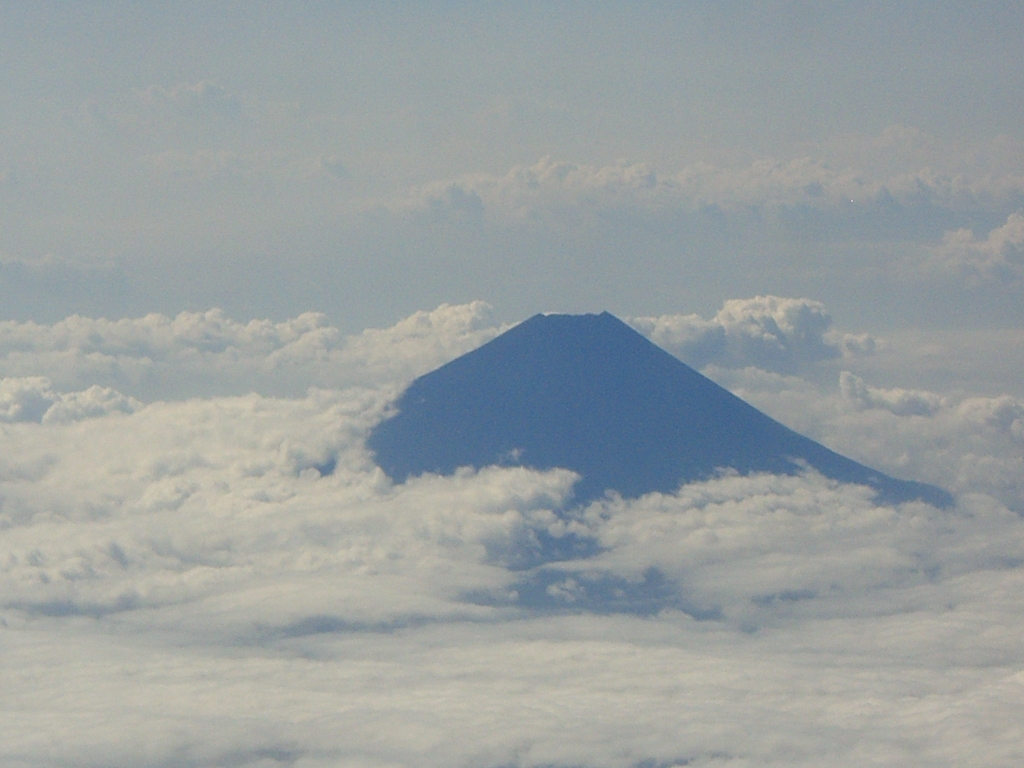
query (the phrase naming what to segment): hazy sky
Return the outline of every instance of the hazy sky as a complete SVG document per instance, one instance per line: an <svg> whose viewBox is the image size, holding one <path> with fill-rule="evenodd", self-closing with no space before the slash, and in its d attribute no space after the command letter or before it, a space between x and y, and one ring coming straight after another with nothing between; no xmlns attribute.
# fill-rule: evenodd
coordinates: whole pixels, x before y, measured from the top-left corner
<svg viewBox="0 0 1024 768"><path fill-rule="evenodd" d="M411 4L246 4L6 3L0 28L0 196L0 296L4 317L53 321L75 312L112 317L221 307L235 317L287 317L318 309L350 332L448 302L487 300L509 321L543 310L609 310L621 314L714 311L725 299L768 293L824 300L842 324L891 328L1021 327L1021 226L993 245L989 236L1024 206L1024 65L1019 54L1020 3L943 3Z"/></svg>

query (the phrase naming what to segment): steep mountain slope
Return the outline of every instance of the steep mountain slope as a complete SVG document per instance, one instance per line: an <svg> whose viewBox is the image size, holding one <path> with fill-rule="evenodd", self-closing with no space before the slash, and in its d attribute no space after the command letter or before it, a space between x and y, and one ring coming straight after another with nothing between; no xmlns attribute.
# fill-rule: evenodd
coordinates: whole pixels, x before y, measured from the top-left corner
<svg viewBox="0 0 1024 768"><path fill-rule="evenodd" d="M897 480L844 457L778 423L692 369L608 313L597 315L536 315L479 348L414 381L399 400L397 414L377 426L367 442L380 466L396 481L425 472L447 474L462 466L520 465L543 469L564 466L583 476L575 488L576 500L585 503L612 489L629 498L653 491L672 492L683 482L704 478L725 467L742 472L796 473L808 465L829 478L873 487L882 500L893 502L920 499L944 507L953 502L947 491L916 482Z"/></svg>

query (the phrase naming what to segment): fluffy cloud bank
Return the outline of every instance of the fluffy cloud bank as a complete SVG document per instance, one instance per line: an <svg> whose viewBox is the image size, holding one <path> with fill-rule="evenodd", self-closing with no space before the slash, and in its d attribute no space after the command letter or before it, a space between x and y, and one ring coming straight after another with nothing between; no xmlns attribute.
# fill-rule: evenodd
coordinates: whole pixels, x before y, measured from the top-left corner
<svg viewBox="0 0 1024 768"><path fill-rule="evenodd" d="M612 499L568 515L559 508L573 477L499 468L393 486L373 467L357 439L380 413L381 397L320 391L298 401L250 397L149 405L128 416L64 424L7 424L0 604L8 664L0 753L8 764L33 765L483 765L793 764L857 764L865 758L913 765L1010 759L1020 686L1019 615L1024 526L1018 516L980 498L947 513L921 505L877 507L866 492L815 478L727 477L630 502ZM595 544L580 555L523 568L511 554L543 551L539 541L572 536ZM955 734L923 715L930 710L958 712Z"/></svg>
<svg viewBox="0 0 1024 768"><path fill-rule="evenodd" d="M860 439L872 440L875 454L886 454L885 463L903 471L920 472L960 492L980 492L992 494L1017 511L1024 513L1024 401L1009 396L987 397L941 396L932 392L871 387L854 375L844 372L840 379L840 401L832 432L845 434L841 444L851 446Z"/></svg>
<svg viewBox="0 0 1024 768"><path fill-rule="evenodd" d="M1002 501L1008 469L992 462L1022 457L1024 406L1013 398L974 398L878 387L847 373L831 392L794 377L748 366L716 369L735 388L783 415L791 405L835 447L856 443L860 458L885 469L904 456L904 475L934 481L927 466L960 484L956 508L878 505L867 490L817 477L724 476L635 500L608 498L584 508L566 508L574 475L503 467L393 484L374 464L362 441L405 379L497 333L480 304L419 313L394 327L342 339L315 321L241 324L217 314L109 322L74 319L52 326L7 325L7 363L37 364L36 374L0 382L0 621L6 705L0 713L0 762L27 768L69 766L481 766L863 765L1012 765L1020 758L1018 714L1023 701L1024 521ZM296 378L350 365L362 387L312 389L299 396L211 396L144 403L84 381L90 356L106 364L148 360L159 370L185 365L207 388L215 376L276 375L267 360L287 358ZM843 353L815 301L763 298L727 304L711 324L747 340L717 358L739 364L769 349L769 360L811 364ZM38 376L70 350L72 390Z"/></svg>
<svg viewBox="0 0 1024 768"><path fill-rule="evenodd" d="M100 416L115 412L132 413L141 403L108 387L93 386L83 392L62 393L54 392L50 381L42 376L19 379L0 379L0 422L37 421L44 423Z"/></svg>
<svg viewBox="0 0 1024 768"><path fill-rule="evenodd" d="M1024 214L1019 211L1009 215L1005 224L990 231L986 239L978 239L971 230L963 228L945 233L941 245L933 248L931 252L931 265L954 274L980 280L1020 280L1024 275Z"/></svg>
<svg viewBox="0 0 1024 768"><path fill-rule="evenodd" d="M973 397L958 393L942 394L925 390L876 387L849 371L840 371L836 388L825 388L794 376L782 375L754 368L730 369L711 365L706 371L719 383L791 427L818 440L837 451L895 476L913 478L936 484L960 494L981 493L992 496L1010 508L1024 514L1024 400L1012 396Z"/></svg>
<svg viewBox="0 0 1024 768"><path fill-rule="evenodd" d="M490 308L483 301L464 305L443 305L430 312L418 312L388 329L370 329L351 337L344 336L319 313L307 313L278 324L265 319L241 323L226 316L222 311L184 312L173 318L153 313L141 318L110 320L73 316L52 325L0 321L0 377L46 376L56 386L64 390L102 384L144 399L183 397L244 392L256 386L264 393L303 393L309 385L333 386L407 381L489 340L501 330L491 319Z"/></svg>
<svg viewBox="0 0 1024 768"><path fill-rule="evenodd" d="M589 212L635 210L655 214L661 212L692 213L711 209L730 212L812 210L845 216L859 212L891 213L893 208L918 209L932 207L959 211L1018 204L1024 194L1024 178L1014 175L969 177L958 173L943 173L926 166L916 171L883 176L848 167L836 169L821 159L807 157L781 162L767 158L736 169L700 163L673 173L660 173L647 164L626 162L605 166L581 165L545 157L533 165L512 167L505 175L472 174L427 185L415 190L395 207L399 210L425 210L465 219L479 219L486 214L500 221L526 221L548 217L574 217Z"/></svg>
<svg viewBox="0 0 1024 768"><path fill-rule="evenodd" d="M794 372L808 364L840 357L871 354L879 343L868 335L841 334L832 328L832 320L823 304L814 300L759 296L752 299L729 300L710 321L695 315L672 315L632 318L630 324L653 341L697 368L713 364L732 368L752 366L771 371Z"/></svg>
<svg viewBox="0 0 1024 768"><path fill-rule="evenodd" d="M73 316L52 325L0 321L0 377L46 377L55 388L66 391L100 385L146 400L220 394L240 394L257 387L262 394L302 394L309 385L331 387L406 382L482 344L505 329L495 324L490 306L480 301L462 305L443 305L434 310L417 312L388 329L370 329L348 337L315 312L277 323L268 320L234 321L219 310L110 320ZM693 366L757 367L771 371L794 372L814 363L837 358L871 354L880 343L870 336L838 332L823 304L809 299L761 296L727 301L712 319L680 314L628 319L633 327Z"/></svg>

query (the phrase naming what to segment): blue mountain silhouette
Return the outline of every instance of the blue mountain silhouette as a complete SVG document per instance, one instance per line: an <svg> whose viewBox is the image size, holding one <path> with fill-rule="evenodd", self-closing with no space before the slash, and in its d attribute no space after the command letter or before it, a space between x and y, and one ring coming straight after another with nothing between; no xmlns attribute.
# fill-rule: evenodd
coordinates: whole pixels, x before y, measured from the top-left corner
<svg viewBox="0 0 1024 768"><path fill-rule="evenodd" d="M566 467L582 475L574 490L577 502L586 503L613 489L628 499L653 491L672 492L685 482L707 478L727 467L744 474L759 472L794 475L809 466L831 479L873 487L879 499L890 503L919 499L943 508L952 504L951 494L935 486L895 479L840 455L768 417L657 346L608 312L597 315L536 315L479 348L415 380L398 400L396 414L378 425L367 439L379 465L397 482L426 472L449 474L462 466L519 465L540 469Z"/></svg>

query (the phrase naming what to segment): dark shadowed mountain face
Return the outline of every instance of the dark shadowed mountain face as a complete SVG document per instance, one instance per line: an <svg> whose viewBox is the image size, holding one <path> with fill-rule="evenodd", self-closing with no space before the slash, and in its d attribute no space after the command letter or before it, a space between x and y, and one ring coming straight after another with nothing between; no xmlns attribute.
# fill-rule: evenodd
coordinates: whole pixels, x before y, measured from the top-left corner
<svg viewBox="0 0 1024 768"><path fill-rule="evenodd" d="M582 476L575 489L576 500L585 503L613 489L629 499L652 491L673 492L684 482L706 478L725 467L745 474L755 472L794 474L806 464L834 480L871 486L885 502L921 499L942 507L953 503L950 494L934 486L894 479L837 454L766 416L652 343L611 314L594 315L536 315L483 346L414 381L397 403L399 413L378 425L367 441L379 465L397 482L425 472L448 474L462 466L521 465L539 469L570 468Z"/></svg>

